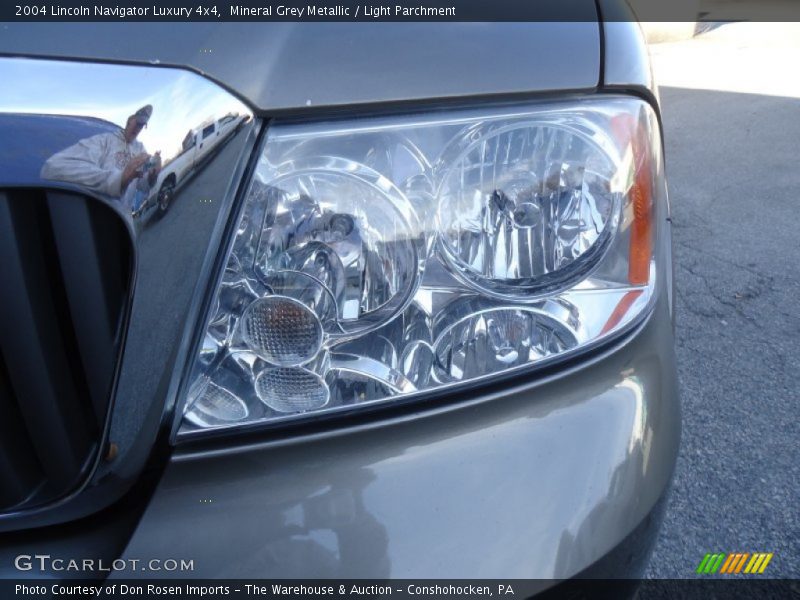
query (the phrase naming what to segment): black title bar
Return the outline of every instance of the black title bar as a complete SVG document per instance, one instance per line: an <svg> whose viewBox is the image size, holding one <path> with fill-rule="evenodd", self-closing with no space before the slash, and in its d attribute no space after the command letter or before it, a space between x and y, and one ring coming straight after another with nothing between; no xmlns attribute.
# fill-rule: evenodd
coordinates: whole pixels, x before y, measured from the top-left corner
<svg viewBox="0 0 800 600"><path fill-rule="evenodd" d="M303 22L338 21L561 21L595 21L598 17L598 5L605 20L678 21L800 21L800 2L793 0L769 0L629 0L633 13L622 0L551 0L391 0L384 1L316 0L168 0L164 3L145 0L113 0L94 2L75 0L59 0L47 2L17 0L12 3L0 3L0 21L53 22L114 22L125 21L190 22L195 21L246 22L293 21Z"/></svg>

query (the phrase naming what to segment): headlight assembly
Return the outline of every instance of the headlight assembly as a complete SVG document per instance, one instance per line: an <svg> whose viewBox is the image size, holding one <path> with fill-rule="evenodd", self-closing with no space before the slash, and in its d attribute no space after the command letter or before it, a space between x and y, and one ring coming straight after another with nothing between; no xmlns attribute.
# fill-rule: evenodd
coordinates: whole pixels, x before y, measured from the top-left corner
<svg viewBox="0 0 800 600"><path fill-rule="evenodd" d="M649 306L655 286L655 186L661 166L657 124L651 108L640 100L612 96L566 102L315 123L280 121L270 127L215 294L203 339L186 384L181 433L259 423L273 423L412 398L491 377L537 367L571 356L629 327Z"/></svg>

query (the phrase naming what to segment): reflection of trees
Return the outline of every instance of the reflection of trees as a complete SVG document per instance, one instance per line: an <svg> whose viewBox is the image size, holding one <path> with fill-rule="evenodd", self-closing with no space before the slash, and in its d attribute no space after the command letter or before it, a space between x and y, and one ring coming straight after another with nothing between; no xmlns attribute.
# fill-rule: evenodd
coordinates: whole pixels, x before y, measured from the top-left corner
<svg viewBox="0 0 800 600"><path fill-rule="evenodd" d="M642 444L638 443L632 450L613 470L604 499L595 505L581 520L581 524L574 533L568 530L563 531L558 547L553 572L560 576L567 573L572 573L577 565L584 567L591 564L597 559L599 546L611 540L616 544L620 543L616 536L627 529L630 512L638 513L643 495L640 491L644 485L644 454ZM636 577L636 569L643 570L649 551L647 536L638 535L622 548L615 548L615 560L604 559L604 566L612 568L614 572L592 573L586 575L593 578ZM634 505L630 505L632 494Z"/></svg>
<svg viewBox="0 0 800 600"><path fill-rule="evenodd" d="M163 534L165 547L176 548L185 556L192 558L205 569L217 569L213 576L247 577L257 572L266 577L297 578L387 578L390 574L387 531L377 518L366 509L363 493L374 477L369 468L354 465L324 470L315 463L299 470L281 469L279 456L271 456L271 468L261 459L246 459L236 464L227 463L226 470L233 471L233 480L226 480L226 486L235 485L237 492L234 497L222 491L223 501L186 507L180 528L182 537L177 547L173 531L154 531L149 543L158 548L158 536ZM218 545L219 531L225 531L223 538L237 545L231 556L220 559ZM214 490L207 490L208 497L215 498ZM176 490L177 497L183 497L184 491Z"/></svg>
<svg viewBox="0 0 800 600"><path fill-rule="evenodd" d="M313 577L334 578L388 578L390 573L388 554L388 535L384 526L365 508L362 493L373 477L367 469L345 470L331 478L329 484L310 492L308 498L298 503L293 501L268 509L273 521L268 528L270 535L263 538L259 533L246 539L253 549L250 560L242 566L242 574L258 572L280 573L282 577L308 578L313 568ZM337 548L332 550L324 541L332 532Z"/></svg>

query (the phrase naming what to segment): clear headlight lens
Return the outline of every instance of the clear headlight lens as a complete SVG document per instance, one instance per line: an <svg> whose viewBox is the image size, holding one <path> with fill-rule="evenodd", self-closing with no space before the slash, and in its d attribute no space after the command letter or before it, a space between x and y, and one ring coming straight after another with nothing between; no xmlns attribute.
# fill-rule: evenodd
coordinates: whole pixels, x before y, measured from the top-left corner
<svg viewBox="0 0 800 600"><path fill-rule="evenodd" d="M599 253L609 239L616 222L621 194L611 186L616 169L612 161L591 137L568 128L533 121L509 124L501 123L483 123L469 131L446 150L442 161L446 170L439 190L438 214L444 255L460 275L487 294L523 296L569 279L581 264L588 264L587 256Z"/></svg>
<svg viewBox="0 0 800 600"><path fill-rule="evenodd" d="M661 165L654 113L643 101L626 98L606 97L558 103L309 124L283 121L272 125L245 202L186 389L182 432L292 419L400 399L540 365L575 354L630 326L651 302L655 283L653 190Z"/></svg>

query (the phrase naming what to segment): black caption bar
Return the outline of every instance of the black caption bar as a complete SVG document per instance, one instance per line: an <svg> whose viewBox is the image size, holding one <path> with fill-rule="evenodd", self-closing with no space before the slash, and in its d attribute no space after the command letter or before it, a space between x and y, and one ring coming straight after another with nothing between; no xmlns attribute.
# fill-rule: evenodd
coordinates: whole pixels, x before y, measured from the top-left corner
<svg viewBox="0 0 800 600"><path fill-rule="evenodd" d="M0 580L0 598L100 598L116 600L136 598L193 598L207 600L239 598L264 598L294 600L351 600L369 598L400 598L408 600L459 600L491 598L519 599L533 597L546 599L614 599L631 597L638 592L637 598L644 600L665 598L704 599L709 598L783 600L800 597L800 582L795 580L753 579L726 580L720 579L666 580L579 580L559 582L548 580L311 580L304 581L286 580L133 580L99 581L74 579L61 581L27 579L29 580Z"/></svg>
<svg viewBox="0 0 800 600"><path fill-rule="evenodd" d="M92 2L77 0L59 0L45 2L17 0L0 4L0 21L62 22L121 21L185 22L198 21L256 22L276 21L596 21L598 5L605 20L626 20L637 18L642 21L800 21L800 2L793 0L627 0L634 12L629 11L624 0L584 0L410 0L365 1L335 0L168 0L164 3L145 0L115 0Z"/></svg>
<svg viewBox="0 0 800 600"><path fill-rule="evenodd" d="M164 3L145 0L100 1L95 3L78 0L57 0L53 2L34 2L25 4L3 5L0 14L0 20L51 21L225 21L234 22L305 21L310 22L333 21L596 21L596 10L593 0L495 0L488 2L481 0L389 0L383 1L323 0L168 0Z"/></svg>

